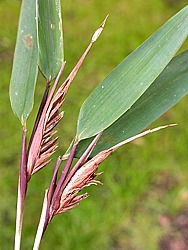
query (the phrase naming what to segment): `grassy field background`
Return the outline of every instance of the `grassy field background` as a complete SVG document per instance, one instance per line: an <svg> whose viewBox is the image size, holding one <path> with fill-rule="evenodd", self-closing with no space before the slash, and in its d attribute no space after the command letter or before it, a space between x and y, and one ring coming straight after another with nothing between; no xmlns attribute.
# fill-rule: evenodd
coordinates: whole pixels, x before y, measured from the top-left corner
<svg viewBox="0 0 188 250"><path fill-rule="evenodd" d="M173 234L175 239L180 245L184 243L183 232L179 230L174 221L180 217L187 220L188 198L188 128L187 123L188 111L187 107L188 95L174 107L149 127L176 122L178 126L155 133L121 148L107 159L99 168L105 173L99 178L105 185L86 188L90 195L88 199L82 202L78 207L71 211L54 218L43 238L41 249L48 250L52 249L77 250L83 249L138 250L152 250L163 249L161 243L165 236ZM77 61L87 45L93 32L99 25L106 15L110 14L109 19L101 36L92 49L72 86L64 104L65 116L59 127L59 133L60 145L55 155L53 163L32 178L29 187L25 210L22 249L32 249L35 234L40 214L44 191L48 187L53 168L53 164L57 156L63 154L74 136L79 109L84 100L91 91L113 68L174 14L187 4L187 0L131 0L111 0L107 1L91 0L62 1L64 32L65 58L67 62L65 72L62 80L66 77ZM15 43L21 1L15 0L0 0L0 120L0 241L0 249L5 250L13 248L15 224L15 216L21 135L21 127L18 120L13 114L10 106L8 92L13 54ZM44 80L39 76L35 99L35 105L28 123L28 129L31 130L34 119L45 84ZM185 50L188 46L188 41L182 46Z"/></svg>

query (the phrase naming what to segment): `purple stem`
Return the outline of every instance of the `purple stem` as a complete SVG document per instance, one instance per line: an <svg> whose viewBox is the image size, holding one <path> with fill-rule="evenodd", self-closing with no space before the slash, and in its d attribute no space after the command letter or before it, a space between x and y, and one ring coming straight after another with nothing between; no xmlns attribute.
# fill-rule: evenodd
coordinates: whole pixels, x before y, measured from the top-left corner
<svg viewBox="0 0 188 250"><path fill-rule="evenodd" d="M78 143L76 140L72 148L69 156L67 160L63 169L60 177L56 188L52 198L52 209L55 210L59 207L59 203L62 187L64 181L66 177L71 166L72 162L73 161L76 150Z"/></svg>
<svg viewBox="0 0 188 250"><path fill-rule="evenodd" d="M58 170L60 166L62 161L61 157L58 157L54 170L52 178L48 192L48 200L50 204L52 199L52 198L54 191L56 187L56 183Z"/></svg>
<svg viewBox="0 0 188 250"><path fill-rule="evenodd" d="M59 82L65 66L66 62L64 60L63 62L59 72L53 85L48 98L48 106L50 104L50 100L51 101L53 96L55 92L55 90L57 86L57 85Z"/></svg>
<svg viewBox="0 0 188 250"><path fill-rule="evenodd" d="M48 192L47 199L47 203L46 216L43 229L43 233L44 233L50 220L50 208L52 199L56 186L57 176L58 170L61 164L62 160L59 156L58 159L57 159L53 174L50 185Z"/></svg>
<svg viewBox="0 0 188 250"><path fill-rule="evenodd" d="M27 188L27 174L26 165L27 161L26 150L26 134L27 130L26 127L24 127L22 133L22 147L21 151L20 170L19 178L18 191L17 206L16 223L15 242L15 250L19 250L20 249L21 235L23 218L24 204Z"/></svg>

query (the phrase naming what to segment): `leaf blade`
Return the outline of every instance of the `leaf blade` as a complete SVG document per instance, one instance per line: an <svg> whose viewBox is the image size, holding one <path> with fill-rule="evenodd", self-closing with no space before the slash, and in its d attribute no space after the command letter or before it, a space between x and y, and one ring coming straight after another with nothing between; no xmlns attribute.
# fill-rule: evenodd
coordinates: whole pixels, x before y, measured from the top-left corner
<svg viewBox="0 0 188 250"><path fill-rule="evenodd" d="M42 73L48 82L52 80L57 76L62 64L64 58L63 43L62 21L61 12L61 7L60 0L38 0L38 32L39 54L39 67Z"/></svg>
<svg viewBox="0 0 188 250"><path fill-rule="evenodd" d="M107 149L137 134L144 129L173 106L184 96L188 93L188 51L186 51L173 58L172 60L164 70L158 77L154 82L129 110L121 117L114 123L104 131L98 143L94 149L91 155L94 156L99 152ZM76 153L76 157L79 157L93 138L89 138L80 142Z"/></svg>
<svg viewBox="0 0 188 250"><path fill-rule="evenodd" d="M88 138L96 134L100 131L107 128L129 109L135 102L146 90L162 71L169 62L180 47L187 36L188 32L188 5L185 8L175 15L137 49L120 63L97 87L86 100L82 106L79 115L76 136L81 140Z"/></svg>
<svg viewBox="0 0 188 250"><path fill-rule="evenodd" d="M38 58L37 31L36 28L36 1L23 0L22 3L21 11L18 30L16 46L14 56L12 72L10 83L10 90L9 88L11 105L14 113L18 117L22 124L25 124L28 117L32 109L33 104L34 100L34 92L38 70L38 64L37 66Z"/></svg>

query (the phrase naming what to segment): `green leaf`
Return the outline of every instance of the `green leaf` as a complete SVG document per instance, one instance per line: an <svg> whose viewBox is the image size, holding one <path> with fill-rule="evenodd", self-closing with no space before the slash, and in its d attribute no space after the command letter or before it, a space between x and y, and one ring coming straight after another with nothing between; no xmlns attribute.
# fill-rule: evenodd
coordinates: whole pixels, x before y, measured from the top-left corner
<svg viewBox="0 0 188 250"><path fill-rule="evenodd" d="M63 41L62 24L61 11L60 0L38 0L38 31L39 53L39 67L41 71L45 78L49 81L53 80L57 75L61 67L63 60L64 55L63 54Z"/></svg>
<svg viewBox="0 0 188 250"><path fill-rule="evenodd" d="M81 108L78 121L77 130L77 137L81 140L88 138L107 128L128 110L153 82L166 66L180 47L188 35L188 6L187 6L173 17L138 48L118 65L97 87L86 100Z"/></svg>
<svg viewBox="0 0 188 250"><path fill-rule="evenodd" d="M24 0L22 2L22 4L16 44L13 64L12 73L10 84L10 95L11 105L13 110L16 115L20 120L22 124L25 124L33 105L34 97L34 92L36 81L38 69L37 62L38 64L38 47L37 42L36 19L36 1Z"/></svg>
<svg viewBox="0 0 188 250"><path fill-rule="evenodd" d="M188 50L173 59L155 81L128 111L114 123L104 131L102 135L92 153L92 157L101 151L107 149L139 133L164 113L171 107L177 103L180 99L188 93ZM76 153L76 157L80 157L84 151L90 143L93 138L89 138L80 142Z"/></svg>

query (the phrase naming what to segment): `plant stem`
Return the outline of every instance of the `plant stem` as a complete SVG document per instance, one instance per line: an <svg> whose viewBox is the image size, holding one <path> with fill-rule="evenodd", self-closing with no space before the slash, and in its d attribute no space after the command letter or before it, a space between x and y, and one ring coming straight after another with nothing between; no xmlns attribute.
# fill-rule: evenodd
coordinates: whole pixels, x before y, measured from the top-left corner
<svg viewBox="0 0 188 250"><path fill-rule="evenodd" d="M39 224L38 226L37 233L35 238L34 247L33 245L33 250L38 250L42 239L42 237L47 227L47 224L46 227L44 226L46 222L46 216L48 205L48 188L45 192L45 195L43 205L42 211Z"/></svg>
<svg viewBox="0 0 188 250"><path fill-rule="evenodd" d="M22 136L22 146L21 153L20 170L18 188L17 207L16 222L15 241L15 250L19 250L20 249L21 239L22 226L23 216L24 204L26 193L27 187L26 168L26 131L27 131L26 127L23 127Z"/></svg>

